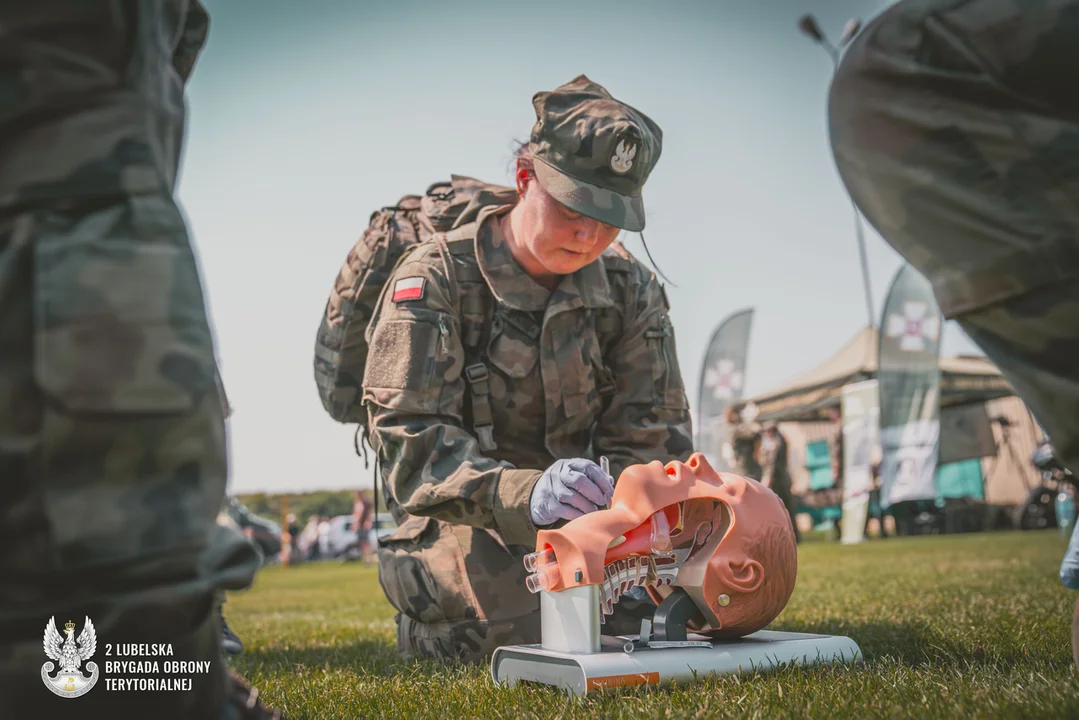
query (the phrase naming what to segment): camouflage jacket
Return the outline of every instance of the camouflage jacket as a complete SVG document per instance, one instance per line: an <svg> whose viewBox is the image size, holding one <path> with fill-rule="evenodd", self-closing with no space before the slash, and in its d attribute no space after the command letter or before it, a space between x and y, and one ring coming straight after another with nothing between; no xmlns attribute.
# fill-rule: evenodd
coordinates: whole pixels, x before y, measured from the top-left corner
<svg viewBox="0 0 1079 720"><path fill-rule="evenodd" d="M757 480L761 479L761 466L758 460L758 453L761 436L761 427L755 423L740 422L729 428L728 432L733 454L733 461L731 471L737 474Z"/></svg>
<svg viewBox="0 0 1079 720"><path fill-rule="evenodd" d="M773 439L766 438L762 439L760 456L761 474L761 481L767 484L772 490L778 494L785 490L789 490L791 483L788 466L788 443L782 434L777 433Z"/></svg>
<svg viewBox="0 0 1079 720"><path fill-rule="evenodd" d="M843 435L842 422L837 422L830 432L828 440L830 458L834 479L834 483L833 487L841 489L844 487L845 474L844 465Z"/></svg>
<svg viewBox="0 0 1079 720"><path fill-rule="evenodd" d="M552 293L540 286L520 268L505 245L498 220L510 206L492 206L481 213L471 236L459 239L450 259L437 239L418 246L394 271L369 330L370 351L363 380L372 446L378 451L389 506L409 514L394 535L399 542L420 536L433 518L447 535L449 526L467 526L491 535L501 547L518 546L531 553L537 535L528 509L532 490L541 473L558 458L608 456L614 477L631 464L687 458L692 450L691 424L665 294L652 274L617 243L592 264L565 278ZM493 313L480 356L488 372L487 383L495 449L484 451L471 426L464 369L466 363L460 291L447 270L447 261L453 262L457 276L476 270L491 291ZM594 319L601 308L614 309L621 315L621 329L610 348L602 348ZM523 583L523 566L516 561L508 576ZM395 287L419 288L394 302ZM614 376L609 392L602 392L605 368ZM471 558L469 566L486 560Z"/></svg>

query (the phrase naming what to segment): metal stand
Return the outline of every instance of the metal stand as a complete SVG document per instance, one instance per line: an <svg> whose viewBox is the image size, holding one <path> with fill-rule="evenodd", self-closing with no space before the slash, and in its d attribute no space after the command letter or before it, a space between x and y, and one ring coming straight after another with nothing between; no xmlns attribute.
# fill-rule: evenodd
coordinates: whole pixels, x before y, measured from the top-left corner
<svg viewBox="0 0 1079 720"><path fill-rule="evenodd" d="M655 635L657 640L666 641L687 641L687 622L700 613L691 597L681 588L676 588L668 597L661 602L654 614Z"/></svg>

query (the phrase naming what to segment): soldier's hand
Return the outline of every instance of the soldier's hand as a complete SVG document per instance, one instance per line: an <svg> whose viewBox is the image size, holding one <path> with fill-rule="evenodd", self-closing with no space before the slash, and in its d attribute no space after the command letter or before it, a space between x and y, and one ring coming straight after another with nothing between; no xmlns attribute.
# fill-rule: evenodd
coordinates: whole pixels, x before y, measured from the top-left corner
<svg viewBox="0 0 1079 720"><path fill-rule="evenodd" d="M607 505L613 495L613 481L594 461L581 458L559 459L543 473L533 490L530 502L530 512L533 523L539 527L548 526L560 520L571 520Z"/></svg>

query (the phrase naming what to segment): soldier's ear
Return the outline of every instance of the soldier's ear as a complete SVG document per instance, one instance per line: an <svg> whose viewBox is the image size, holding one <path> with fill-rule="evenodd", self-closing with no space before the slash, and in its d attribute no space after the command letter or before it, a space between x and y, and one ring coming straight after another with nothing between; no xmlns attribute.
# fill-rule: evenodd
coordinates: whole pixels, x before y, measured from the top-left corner
<svg viewBox="0 0 1079 720"><path fill-rule="evenodd" d="M517 169L515 174L516 188L519 195L523 197L531 180L532 172L529 168L524 166L519 158L517 164Z"/></svg>

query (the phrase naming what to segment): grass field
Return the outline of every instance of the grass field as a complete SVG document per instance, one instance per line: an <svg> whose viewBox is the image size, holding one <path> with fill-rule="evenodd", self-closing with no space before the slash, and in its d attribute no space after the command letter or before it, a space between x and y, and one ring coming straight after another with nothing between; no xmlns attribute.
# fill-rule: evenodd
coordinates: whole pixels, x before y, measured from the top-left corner
<svg viewBox="0 0 1079 720"><path fill-rule="evenodd" d="M290 718L701 718L718 716L856 718L990 717L1079 718L1079 676L1073 670L1070 645L1071 620L1076 594L1062 587L1056 574L1066 543L1056 530L887 539L849 547L819 540L800 545L798 583L791 601L772 629L848 635L859 644L867 661L861 666L811 669L787 668L772 673L731 676L673 688L632 688L595 694L580 702L545 687L498 688L491 680L488 667L447 667L427 661L403 662L396 656L393 612L380 591L375 567L336 563L264 569L250 591L231 595L225 613L248 650L232 664L256 686L269 703L284 710Z"/></svg>

